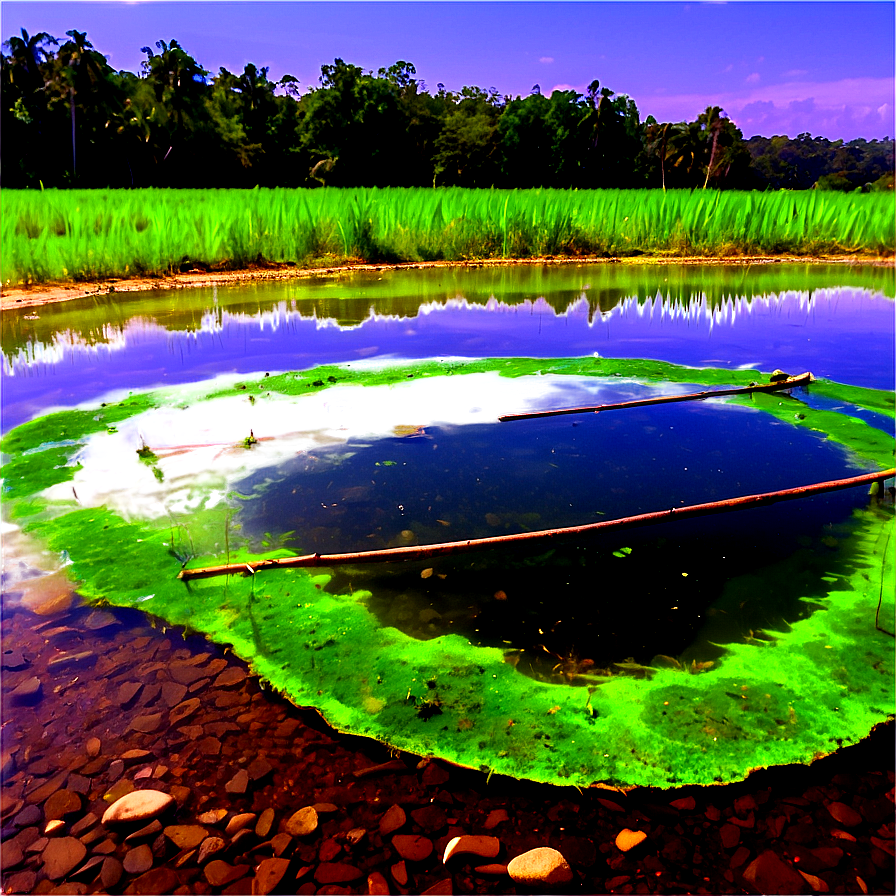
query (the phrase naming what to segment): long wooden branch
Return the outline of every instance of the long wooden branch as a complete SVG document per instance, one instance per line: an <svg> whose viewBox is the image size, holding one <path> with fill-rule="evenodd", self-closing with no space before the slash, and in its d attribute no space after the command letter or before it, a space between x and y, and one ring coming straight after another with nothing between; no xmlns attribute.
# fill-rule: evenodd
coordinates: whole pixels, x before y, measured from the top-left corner
<svg viewBox="0 0 896 896"><path fill-rule="evenodd" d="M182 570L177 577L185 580L235 574L253 574L263 570L319 567L401 560L416 560L475 551L501 545L547 540L657 524L667 521L747 509L882 481L896 475L896 468L843 479L828 481L772 492L751 495L575 526L453 542L348 553L316 554Z"/></svg>
<svg viewBox="0 0 896 896"><path fill-rule="evenodd" d="M722 396L741 394L751 394L755 392L771 392L784 390L811 383L815 379L809 371L780 381L763 384L752 384L748 386L642 399L623 402L574 408L558 409L503 415L497 419L502 422L574 414L588 413L658 404L700 400Z"/></svg>

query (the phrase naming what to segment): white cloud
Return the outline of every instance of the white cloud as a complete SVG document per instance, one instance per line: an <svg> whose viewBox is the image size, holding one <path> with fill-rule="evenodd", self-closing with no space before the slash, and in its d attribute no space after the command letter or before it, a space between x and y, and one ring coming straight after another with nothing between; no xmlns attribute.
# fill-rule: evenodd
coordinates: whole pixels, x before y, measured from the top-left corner
<svg viewBox="0 0 896 896"><path fill-rule="evenodd" d="M539 62L543 64L550 64L554 62L554 57L547 56L539 57Z"/></svg>
<svg viewBox="0 0 896 896"><path fill-rule="evenodd" d="M760 81L760 77L759 73L754 72L747 76L745 80L746 83L757 83Z"/></svg>

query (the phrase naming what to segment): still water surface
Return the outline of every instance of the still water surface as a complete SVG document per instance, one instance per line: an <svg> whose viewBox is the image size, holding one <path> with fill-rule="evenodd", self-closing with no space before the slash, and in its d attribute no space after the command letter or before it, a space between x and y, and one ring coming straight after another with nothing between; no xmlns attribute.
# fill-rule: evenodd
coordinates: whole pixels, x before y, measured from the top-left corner
<svg viewBox="0 0 896 896"><path fill-rule="evenodd" d="M221 374L306 369L320 364L392 359L589 356L657 359L685 365L804 372L854 385L892 389L894 359L893 270L775 265L771 268L630 267L606 265L368 273L312 281L159 293L121 298L105 296L3 315L3 432L50 408L97 400L110 392L192 382ZM417 434L322 450L237 482L244 531L258 540L270 533L294 550L323 552L440 541L575 524L848 475L857 467L838 447L743 407L681 406L499 426L430 427ZM699 656L713 655L712 645L805 614L798 577L779 587L771 604L760 576L802 550L806 575L822 563L835 531L866 498L856 490L726 517L725 526L700 520L591 545L570 545L537 557L504 552L425 568L423 564L338 572L332 588L372 590L370 605L383 622L424 638L454 630L480 643L524 650L530 670L547 678L556 658L587 655L600 665L630 658L646 664L657 654L684 656L701 630ZM726 581L753 574L758 587L744 595L725 593ZM887 422L865 413L870 422L887 428Z"/></svg>

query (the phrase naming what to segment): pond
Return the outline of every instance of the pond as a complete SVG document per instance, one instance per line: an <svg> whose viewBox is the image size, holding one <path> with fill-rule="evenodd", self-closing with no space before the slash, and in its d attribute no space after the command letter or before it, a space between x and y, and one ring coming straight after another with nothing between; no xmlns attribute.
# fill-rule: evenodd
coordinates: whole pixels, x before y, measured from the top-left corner
<svg viewBox="0 0 896 896"><path fill-rule="evenodd" d="M892 638L874 627L878 593L893 595L884 545L892 533L892 500L859 487L747 511L453 556L181 582L177 570L228 561L418 546L581 525L853 476L893 466L894 269L832 265L644 266L574 264L368 272L277 283L92 298L3 314L4 525L23 526L71 571L86 599L141 609L227 644L297 703L316 705L334 726L412 750L539 780L626 785L736 780L756 765L795 761L855 740L892 712ZM499 423L502 413L595 405L765 381L777 369L818 378L808 389ZM883 626L892 618L892 601L881 598ZM835 682L829 695L812 683L822 677Z"/></svg>

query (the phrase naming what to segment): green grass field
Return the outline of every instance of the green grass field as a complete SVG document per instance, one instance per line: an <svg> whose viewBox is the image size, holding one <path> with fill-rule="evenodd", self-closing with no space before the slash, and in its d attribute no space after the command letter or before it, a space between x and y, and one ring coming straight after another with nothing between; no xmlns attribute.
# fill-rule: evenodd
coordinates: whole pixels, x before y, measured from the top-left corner
<svg viewBox="0 0 896 896"><path fill-rule="evenodd" d="M893 195L807 191L769 193L636 190L493 190L401 188L192 190L91 190L3 191L1 279L4 285L161 274L197 265L217 269L239 269L261 261L309 266L352 260L383 262L484 259L544 256L717 256L852 253L880 256L895 252Z"/></svg>

